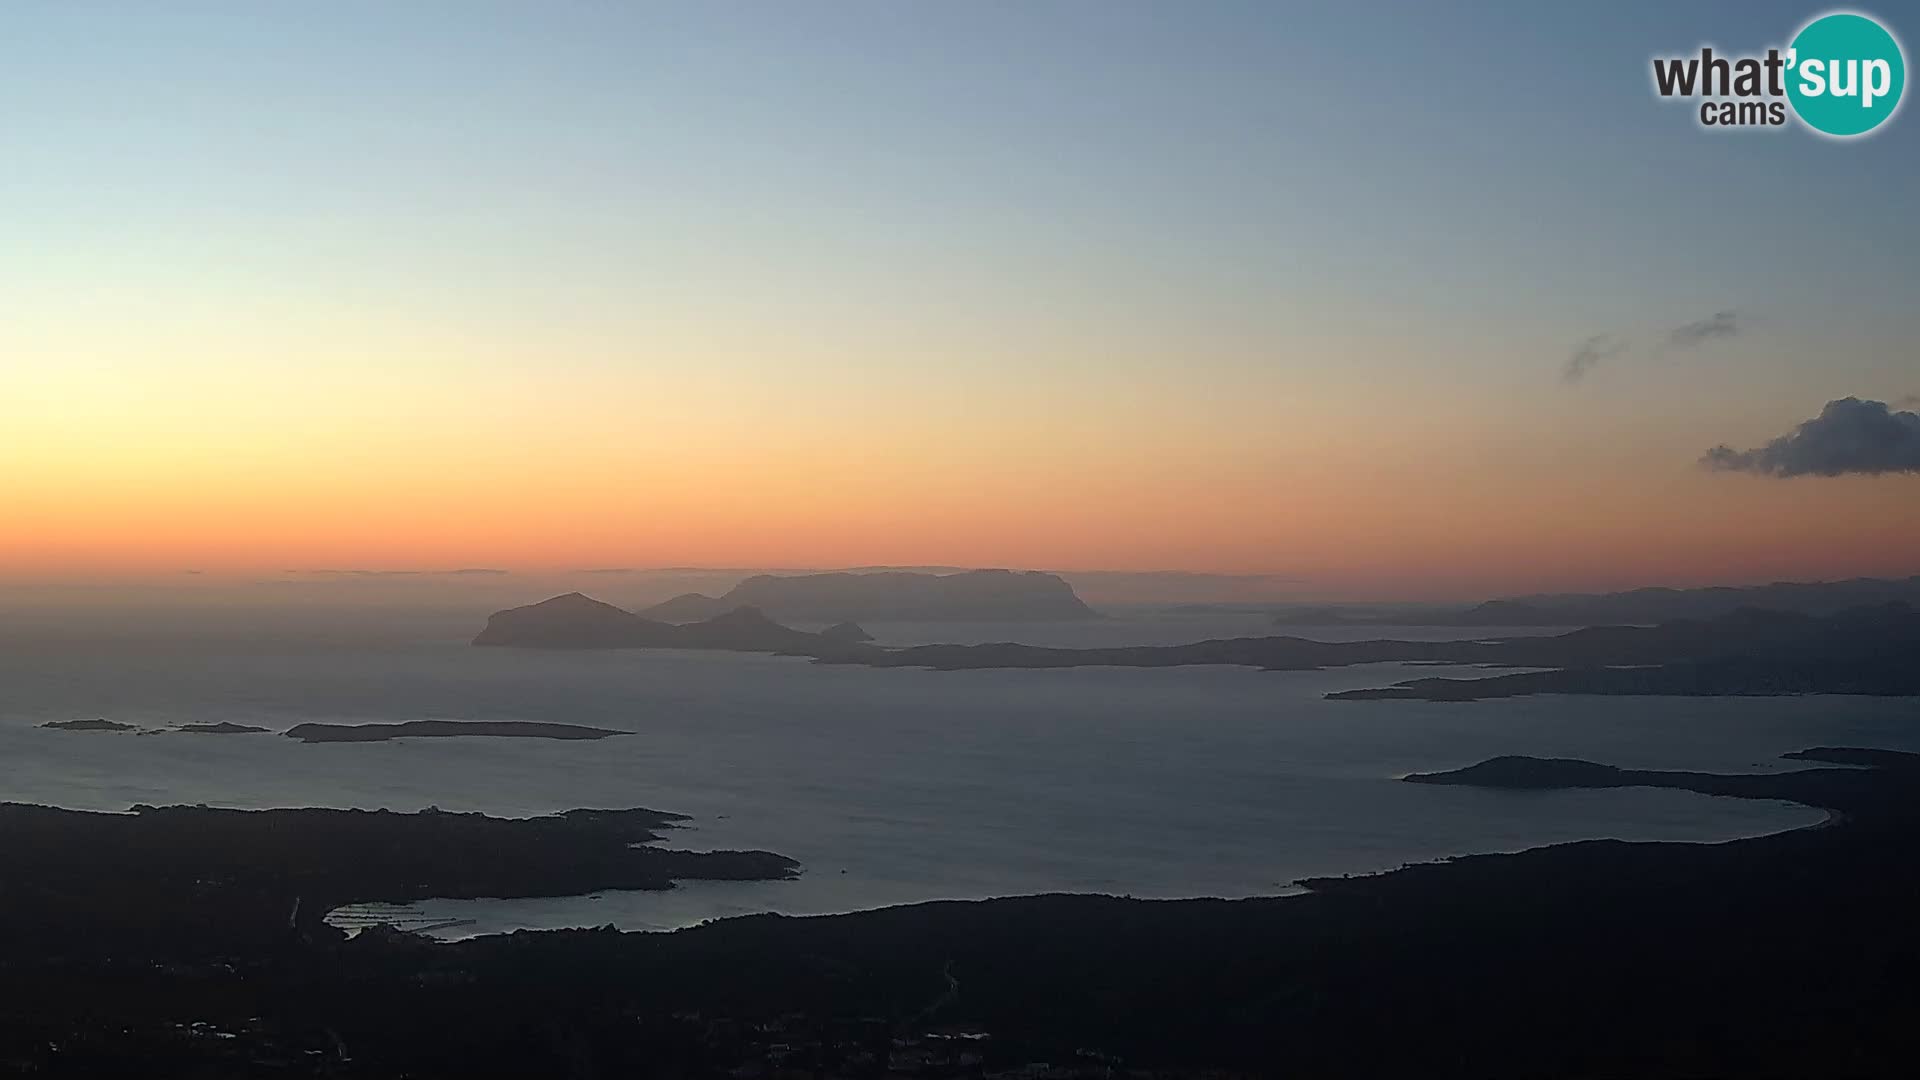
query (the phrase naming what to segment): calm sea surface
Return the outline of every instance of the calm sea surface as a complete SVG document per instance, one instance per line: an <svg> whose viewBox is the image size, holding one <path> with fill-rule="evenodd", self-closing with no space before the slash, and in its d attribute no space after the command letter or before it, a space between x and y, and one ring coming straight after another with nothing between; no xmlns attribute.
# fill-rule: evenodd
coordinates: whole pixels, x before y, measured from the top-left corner
<svg viewBox="0 0 1920 1080"><path fill-rule="evenodd" d="M932 899L1075 890L1164 897L1272 895L1302 876L1362 872L1463 853L1505 851L1582 838L1718 840L1810 824L1822 816L1804 807L1646 790L1514 794L1398 783L1396 777L1512 753L1583 757L1636 768L1785 769L1779 753L1825 742L1920 750L1920 706L1911 701L1822 697L1783 699L1528 698L1483 703L1325 702L1323 693L1437 672L1387 665L1295 674L1219 668L940 672L814 666L803 660L737 654L662 652L546 653L467 647L478 619L464 615L305 627L290 619L252 627L244 614L185 625L71 626L17 619L0 627L0 799L119 811L135 803L464 809L520 816L586 806L644 806L694 815L672 846L771 848L805 864L800 881L688 884L670 893L616 893L550 900L438 901L419 907L422 917L473 920L453 933L579 924L661 929L743 912L821 913ZM621 728L635 735L593 742L438 738L357 745L303 745L276 735L94 734L38 729L43 721L98 716L149 727L222 720L282 729L303 721L386 722L426 718L539 720ZM884 642L1016 640L1048 644L1166 643L1271 631L1254 617L1120 619L1084 625L880 624L868 627ZM1431 629L1323 627L1283 631L1316 638L1451 636Z"/></svg>

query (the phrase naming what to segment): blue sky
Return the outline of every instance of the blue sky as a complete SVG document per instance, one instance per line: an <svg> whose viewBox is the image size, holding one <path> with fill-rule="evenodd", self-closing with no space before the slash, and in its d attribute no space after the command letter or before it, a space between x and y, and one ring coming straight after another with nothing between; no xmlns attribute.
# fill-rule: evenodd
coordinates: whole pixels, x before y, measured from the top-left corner
<svg viewBox="0 0 1920 1080"><path fill-rule="evenodd" d="M1683 467L1682 447L1771 436L1834 397L1916 394L1920 218L1911 208L1920 132L1909 109L1875 137L1838 144L1800 130L1704 132L1684 104L1655 100L1646 70L1652 54L1778 45L1820 8L1789 4L767 3L335 3L15 3L0 11L0 317L0 361L31 371L10 419L57 399L87 423L121 422L143 401L200 425L238 424L259 401L303 394L335 429L392 422L364 402L391 393L433 403L450 427L500 420L501 401L622 403L624 417L657 432L693 413L740 410L791 440L826 439L825 427L931 408L937 433L1039 452L1060 436L1000 402L1014 388L1077 410L1071 442L1093 460L1108 439L1212 439L1193 466L1231 471L1298 457L1298 443L1254 431L1268 416L1307 439L1362 424L1447 439L1463 463L1489 460L1549 431L1555 455L1609 454L1622 429ZM1653 347L1671 327L1731 308L1747 328L1738 341L1681 361ZM1639 344L1574 388L1557 376L1574 344L1602 332ZM875 442L936 458L935 440L882 421ZM1416 436L1382 434L1369 452L1387 458ZM448 379L484 399L464 414ZM1901 10L1882 6L1895 32L1916 33Z"/></svg>
<svg viewBox="0 0 1920 1080"><path fill-rule="evenodd" d="M938 249L928 274L999 276L1015 260L1033 274L1078 273L1111 245L1144 248L1165 274L1200 275L1223 303L1266 286L1388 288L1435 318L1498 293L1524 318L1580 316L1737 292L1702 273L1739 266L1744 289L1774 302L1895 314L1914 279L1916 215L1900 212L1917 160L1910 122L1854 145L1827 145L1801 131L1703 133L1680 104L1655 102L1646 85L1647 57L1708 42L1739 50L1782 41L1812 10L1777 4L1430 5L1091 4L27 4L8 7L0 92L16 105L0 139L10 169L1 189L34 227L296 228L346 219L381 232L401 263L455 231L481 238L523 226L516 244L572 245L610 218L644 218L671 241L795 248L809 262L904 244ZM583 275L606 280L591 251L562 251ZM1453 289L1433 288L1433 267L1445 263Z"/></svg>

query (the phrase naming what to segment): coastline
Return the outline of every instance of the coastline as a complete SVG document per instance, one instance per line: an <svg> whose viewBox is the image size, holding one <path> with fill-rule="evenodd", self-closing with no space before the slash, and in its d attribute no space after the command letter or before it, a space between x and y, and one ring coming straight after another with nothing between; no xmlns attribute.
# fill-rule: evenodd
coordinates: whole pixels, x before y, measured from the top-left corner
<svg viewBox="0 0 1920 1080"><path fill-rule="evenodd" d="M1145 900L1068 894L918 904L823 917L743 916L666 934L573 930L492 935L431 947L410 934L339 935L303 907L291 932L283 893L250 887L236 896L258 934L200 920L205 907L183 907L150 943L44 933L15 941L0 986L20 1008L0 1047L14 1058L97 1075L112 1061L211 1062L233 1052L307 1060L309 1076L540 1074L551 1061L550 1030L605 1067L672 1047L710 1063L769 1053L770 1039L832 1041L845 1024L870 1022L906 1037L924 1025L988 1033L996 1052L1031 1062L1072 1046L1172 1073L1272 1071L1281 1045L1289 1068L1312 1073L1540 1074L1569 1072L1691 1075L1699 1061L1751 1076L1823 1073L1815 1050L1848 1040L1863 1076L1896 1073L1912 999L1873 972L1920 949L1909 915L1920 898L1920 870L1902 857L1920 835L1920 755L1816 748L1798 757L1851 763L1771 774L1649 773L1565 759L1496 759L1417 782L1528 787L1653 785L1749 798L1784 798L1848 815L1836 823L1717 843L1586 841L1402 867L1382 874L1311 880L1304 895L1240 900ZM122 991L102 996L103 972L145 955L169 957ZM102 878L94 905L72 913L91 926L125 897ZM218 1043L180 1041L175 1031L188 1020L226 1033ZM384 828L411 816L367 814L362 820ZM1394 1039L1378 1039L1380 1016L1392 1015Z"/></svg>
<svg viewBox="0 0 1920 1080"><path fill-rule="evenodd" d="M1478 846L1406 860L1388 859L1330 875L1323 872L1278 873L1275 886L1229 891L1176 893L1123 885L1096 889L1049 888L960 894L927 892L870 902L852 901L844 905L822 906L791 894L816 883L832 888L840 881L830 863L798 880L757 882L680 881L671 892L632 893L613 890L586 896L500 898L425 898L410 905L420 917L463 923L458 932L430 934L440 944L519 932L546 932L604 926L635 933L672 933L712 921L766 915L787 918L811 918L859 915L923 904L994 902L1054 895L1111 897L1151 902L1268 900L1305 895L1314 880L1372 877L1412 866L1441 864L1479 856L1513 855L1563 844L1606 841L1711 845L1748 840L1830 825L1837 812L1791 800L1681 792L1689 798L1735 799L1746 804L1769 803L1814 815L1812 819L1745 827L1730 821L1725 828L1681 838L1649 838L1600 833L1564 840L1494 847Z"/></svg>

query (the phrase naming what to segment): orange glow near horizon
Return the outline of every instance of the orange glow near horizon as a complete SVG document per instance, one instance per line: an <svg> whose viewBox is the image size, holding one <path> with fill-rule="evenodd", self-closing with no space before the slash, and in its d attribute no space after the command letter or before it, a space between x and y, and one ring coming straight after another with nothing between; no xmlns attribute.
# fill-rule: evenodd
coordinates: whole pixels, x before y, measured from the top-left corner
<svg viewBox="0 0 1920 1080"><path fill-rule="evenodd" d="M4 481L10 524L0 535L0 577L18 580L165 573L272 573L288 568L445 569L476 566L521 570L630 566L828 567L870 565L938 565L1266 573L1305 579L1313 595L1353 598L1454 598L1521 591L1912 574L1920 500L1887 498L1890 482L1866 479L1787 481L1703 474L1689 464L1652 473L1598 467L1574 484L1552 469L1478 469L1459 449L1418 462L1365 465L1380 448L1347 447L1354 460L1285 449L1250 455L1240 447L1168 442L1113 447L1066 446L1048 457L1043 437L1006 438L981 453L937 441L853 455L821 439L709 453L654 434L622 448L610 440L485 446L424 441L403 448L363 438L353 452L305 453L298 439L238 447L106 448Z"/></svg>
<svg viewBox="0 0 1920 1080"><path fill-rule="evenodd" d="M185 571L249 575L299 568L562 570L601 566L811 567L937 565L1258 573L1288 576L1317 598L1464 598L1521 592L1916 573L1920 476L1777 479L1703 472L1695 462L1711 438L1752 446L1816 409L1812 386L1769 386L1766 406L1712 399L1710 371L1660 373L1666 401L1713 400L1712 409L1663 404L1634 387L1564 387L1547 376L1516 386L1511 371L1525 359L1433 358L1426 342L1304 328L1281 359L1245 365L1217 341L1208 372L1189 371L1173 343L1130 344L1101 331L1044 359L961 332L937 345L880 339L853 351L785 336L781 327L719 330L689 323L624 329L621 363L551 358L606 355L604 336L447 335L369 316L336 321L270 308L227 324L188 307L155 315L139 337L79 322L9 328L40 362L7 370L0 405L0 580L78 580ZM893 360L893 347L917 349L911 365Z"/></svg>

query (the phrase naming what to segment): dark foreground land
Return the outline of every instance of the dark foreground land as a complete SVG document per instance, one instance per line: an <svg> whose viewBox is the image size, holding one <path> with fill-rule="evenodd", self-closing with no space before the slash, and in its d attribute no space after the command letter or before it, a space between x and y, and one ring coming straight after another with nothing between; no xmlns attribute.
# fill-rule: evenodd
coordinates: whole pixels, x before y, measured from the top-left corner
<svg viewBox="0 0 1920 1080"><path fill-rule="evenodd" d="M251 811L190 807L138 807L126 814L94 813L4 802L0 807L0 952L6 976L44 962L59 966L105 962L123 972L147 960L195 962L217 957L246 962L291 949L328 945L339 936L322 921L331 908L366 901L408 902L434 897L514 897L565 895L611 889L667 889L675 879L763 880L788 878L800 870L794 861L767 851L688 852L651 846L684 816L652 810L577 810L541 818L506 819L459 813L302 809Z"/></svg>
<svg viewBox="0 0 1920 1080"><path fill-rule="evenodd" d="M1800 753L1807 770L1756 776L1621 771L1593 763L1506 758L1414 781L1526 789L1634 784L1803 802L1835 812L1828 826L1715 845L1591 842L1425 865L1377 876L1311 882L1307 895L1267 900L1152 902L1076 895L922 905L828 918L747 917L671 934L523 933L444 946L379 931L348 941L317 918L325 904L360 899L639 887L689 870L629 855L667 816L599 811L519 823L441 815L173 810L90 816L16 805L0 809L9 870L0 889L1 1070L34 1075L661 1076L961 1076L1046 1060L1055 1076L1224 1070L1249 1075L1906 1076L1920 1059L1920 846L1920 756L1829 747ZM791 871L776 855L701 855L748 877Z"/></svg>

